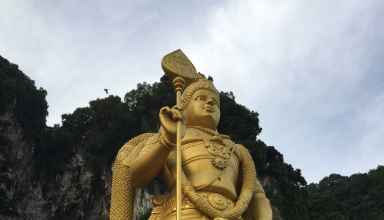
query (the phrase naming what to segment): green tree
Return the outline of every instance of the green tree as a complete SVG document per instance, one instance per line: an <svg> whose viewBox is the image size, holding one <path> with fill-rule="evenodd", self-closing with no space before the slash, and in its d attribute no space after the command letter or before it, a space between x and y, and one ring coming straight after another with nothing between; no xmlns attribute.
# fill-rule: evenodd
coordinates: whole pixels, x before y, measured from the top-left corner
<svg viewBox="0 0 384 220"><path fill-rule="evenodd" d="M333 174L323 179L317 184L310 184L307 188L309 195L309 208L312 219L347 219L356 220L360 219L375 220L379 220L384 219L384 204L383 200L384 192L384 166L378 166L377 168L372 170L365 174L354 174L349 177Z"/></svg>
<svg viewBox="0 0 384 220"><path fill-rule="evenodd" d="M24 130L25 137L37 139L45 127L48 106L45 99L47 92L42 88L37 89L34 82L27 76L19 70L17 65L11 63L7 60L0 56L0 115L8 112L12 114Z"/></svg>

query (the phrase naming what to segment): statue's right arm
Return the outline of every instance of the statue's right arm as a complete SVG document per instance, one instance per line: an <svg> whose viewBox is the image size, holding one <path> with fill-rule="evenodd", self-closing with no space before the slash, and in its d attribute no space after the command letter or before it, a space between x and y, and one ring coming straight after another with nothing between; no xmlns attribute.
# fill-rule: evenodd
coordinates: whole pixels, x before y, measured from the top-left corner
<svg viewBox="0 0 384 220"><path fill-rule="evenodd" d="M178 120L181 120L182 114L177 108L162 107L159 112L159 117L161 126L159 132L147 138L140 143L134 146L134 149L128 153L124 153L124 146L119 152L116 159L118 163L121 159L124 165L128 168L131 178L131 184L135 187L141 187L146 185L155 177L159 175L165 164L168 158L170 151L175 148L176 125Z"/></svg>
<svg viewBox="0 0 384 220"><path fill-rule="evenodd" d="M112 181L111 197L110 220L133 220L133 215L135 188L145 185L153 179L157 175L164 166L164 164L167 159L170 149L167 145L163 144L164 142L159 134L146 134L142 134L131 140L120 149L114 162L112 170L113 174Z"/></svg>
<svg viewBox="0 0 384 220"><path fill-rule="evenodd" d="M167 143L161 138L163 138L160 133L158 133L149 138L145 143L137 157L133 159L127 163L132 174L132 183L135 188L144 186L148 184L155 177L159 175L165 164L167 160L169 154L172 148L171 143Z"/></svg>

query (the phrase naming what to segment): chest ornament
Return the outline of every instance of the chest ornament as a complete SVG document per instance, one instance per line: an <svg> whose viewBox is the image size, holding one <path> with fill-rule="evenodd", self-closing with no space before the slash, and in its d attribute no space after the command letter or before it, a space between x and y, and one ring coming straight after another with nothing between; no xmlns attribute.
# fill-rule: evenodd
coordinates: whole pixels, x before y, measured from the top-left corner
<svg viewBox="0 0 384 220"><path fill-rule="evenodd" d="M235 148L235 144L226 137L228 136L215 135L207 139L204 139L205 144L208 151L214 157L211 161L212 165L217 168L222 170L226 168L234 152Z"/></svg>

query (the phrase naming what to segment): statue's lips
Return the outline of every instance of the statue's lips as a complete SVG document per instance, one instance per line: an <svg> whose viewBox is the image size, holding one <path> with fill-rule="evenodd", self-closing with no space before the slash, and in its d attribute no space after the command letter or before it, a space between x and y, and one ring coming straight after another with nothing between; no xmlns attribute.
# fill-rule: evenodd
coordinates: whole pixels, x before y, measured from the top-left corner
<svg viewBox="0 0 384 220"><path fill-rule="evenodd" d="M212 107L204 107L204 109L206 112L213 113L215 112L215 109Z"/></svg>

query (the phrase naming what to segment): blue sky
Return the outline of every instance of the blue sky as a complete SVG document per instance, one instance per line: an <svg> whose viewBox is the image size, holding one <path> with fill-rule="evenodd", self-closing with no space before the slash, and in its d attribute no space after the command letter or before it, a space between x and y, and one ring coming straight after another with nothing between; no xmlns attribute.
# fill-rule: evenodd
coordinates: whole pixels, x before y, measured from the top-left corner
<svg viewBox="0 0 384 220"><path fill-rule="evenodd" d="M94 1L2 0L0 10L0 54L15 63L36 82L37 86L44 87L48 92L49 113L48 124L59 123L61 114L72 112L75 108L87 105L90 100L106 96L103 89L108 88L110 93L122 96L142 81L156 82L162 74L160 62L163 55L178 48L184 49L199 71L214 77L217 87L221 90L234 92L238 102L259 113L263 131L260 138L270 145L276 146L285 156L285 160L301 170L310 183L332 173L347 175L358 172L365 172L384 162L384 62L384 2L380 0L311 0L251 0L215 1L211 0L179 1Z"/></svg>

